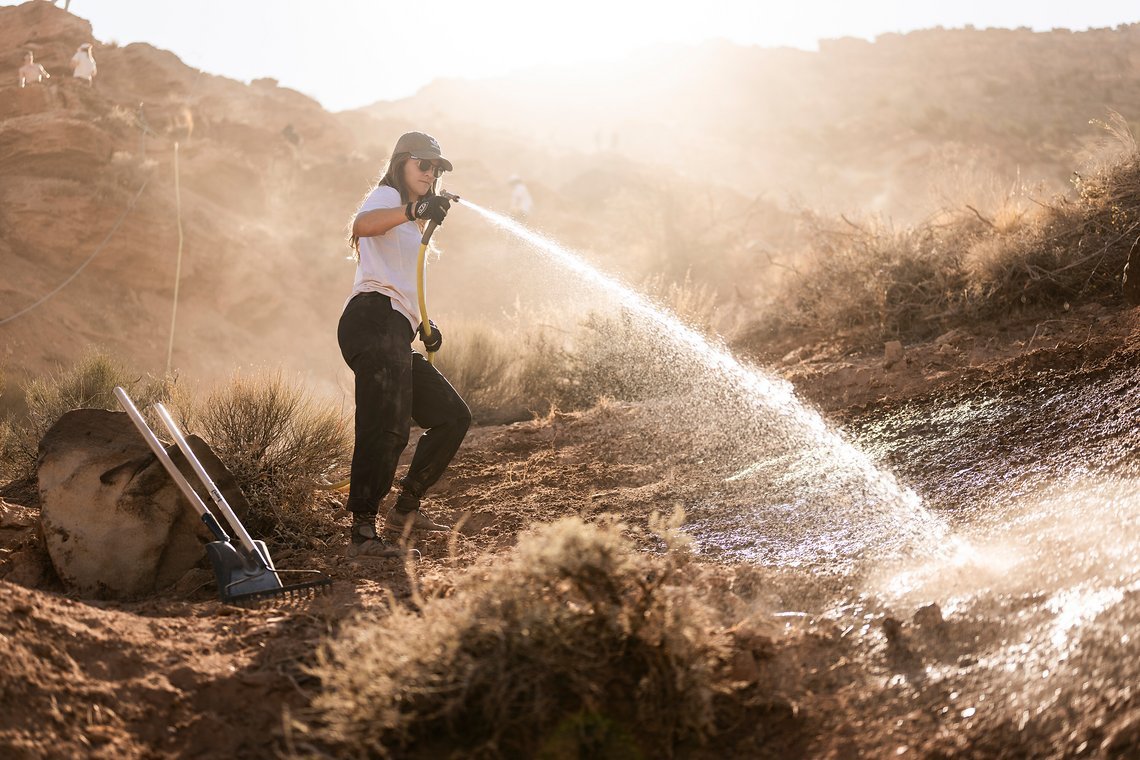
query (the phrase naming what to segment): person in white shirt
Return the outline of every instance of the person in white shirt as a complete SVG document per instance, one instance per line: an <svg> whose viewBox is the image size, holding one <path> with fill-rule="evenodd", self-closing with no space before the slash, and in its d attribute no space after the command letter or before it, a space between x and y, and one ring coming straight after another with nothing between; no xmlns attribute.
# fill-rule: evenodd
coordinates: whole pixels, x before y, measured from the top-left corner
<svg viewBox="0 0 1140 760"><path fill-rule="evenodd" d="M531 214L533 207L533 200L527 188L521 179L516 175L514 175L508 180L513 186L511 197L511 215L520 219L524 219Z"/></svg>
<svg viewBox="0 0 1140 760"><path fill-rule="evenodd" d="M97 68L92 51L92 46L88 43L83 43L73 56L70 62L73 69L73 77L84 80L93 85L93 79L97 72Z"/></svg>
<svg viewBox="0 0 1140 760"><path fill-rule="evenodd" d="M34 62L34 55L30 50L24 53L23 64L19 70L19 85L22 89L28 83L38 83L45 79L49 79L50 75L41 65Z"/></svg>
<svg viewBox="0 0 1140 760"><path fill-rule="evenodd" d="M391 490L400 456L409 441L411 420L424 429L394 505L387 513L385 531L399 533L409 530L446 531L450 528L429 518L419 506L425 491L439 479L462 443L471 422L471 412L457 392L423 355L410 349L414 337L424 338L415 277L423 228L429 220L442 224L451 202L438 192L441 174L454 168L431 135L412 131L399 138L380 182L366 197L352 220L351 243L357 264L353 289L338 324L338 341L343 358L355 374L355 437L347 509L354 514L348 556L395 557L401 552L376 531L379 504ZM424 344L429 353L438 350L443 338L433 324L431 339Z"/></svg>

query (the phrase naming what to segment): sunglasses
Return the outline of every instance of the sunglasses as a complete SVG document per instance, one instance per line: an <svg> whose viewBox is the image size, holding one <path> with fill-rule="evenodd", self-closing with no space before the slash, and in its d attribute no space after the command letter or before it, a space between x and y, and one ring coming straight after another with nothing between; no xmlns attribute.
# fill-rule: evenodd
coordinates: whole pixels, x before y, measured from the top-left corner
<svg viewBox="0 0 1140 760"><path fill-rule="evenodd" d="M440 178L444 174L445 170L441 165L436 164L430 160L426 159L419 159L416 165L421 172L432 171L435 178Z"/></svg>

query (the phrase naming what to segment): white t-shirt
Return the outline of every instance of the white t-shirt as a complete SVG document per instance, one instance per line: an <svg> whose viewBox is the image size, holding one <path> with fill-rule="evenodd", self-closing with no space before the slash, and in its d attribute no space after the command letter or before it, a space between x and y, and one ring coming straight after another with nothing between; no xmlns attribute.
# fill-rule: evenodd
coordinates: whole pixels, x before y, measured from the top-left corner
<svg viewBox="0 0 1140 760"><path fill-rule="evenodd" d="M412 222L403 222L380 236L364 237L359 238L359 260L351 297L363 292L378 292L390 297L394 309L404 315L415 331L421 321L416 280L418 256L422 235L418 225ZM368 195L358 210L357 214L377 209L403 207L398 189L384 185L376 188Z"/></svg>
<svg viewBox="0 0 1140 760"><path fill-rule="evenodd" d="M517 182L514 187L511 198L511 206L514 213L525 215L529 215L533 207L533 202L528 190L522 182Z"/></svg>
<svg viewBox="0 0 1140 760"><path fill-rule="evenodd" d="M90 81L96 72L96 64L89 54L85 52L77 52L70 61L74 69L74 77L81 78Z"/></svg>

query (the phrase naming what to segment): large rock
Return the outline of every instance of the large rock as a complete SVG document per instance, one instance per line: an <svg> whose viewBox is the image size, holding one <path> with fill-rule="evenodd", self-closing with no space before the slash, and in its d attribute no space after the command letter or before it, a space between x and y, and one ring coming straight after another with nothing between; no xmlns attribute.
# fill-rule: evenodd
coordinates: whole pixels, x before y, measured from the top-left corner
<svg viewBox="0 0 1140 760"><path fill-rule="evenodd" d="M89 597L126 599L140 597L173 584L189 570L205 560L204 543L213 539L125 413L84 408L64 414L41 441L38 474L43 535L56 573L69 589ZM247 514L249 508L228 471L200 438L189 436L190 445L239 516ZM173 446L167 450L191 483L198 483L180 452Z"/></svg>

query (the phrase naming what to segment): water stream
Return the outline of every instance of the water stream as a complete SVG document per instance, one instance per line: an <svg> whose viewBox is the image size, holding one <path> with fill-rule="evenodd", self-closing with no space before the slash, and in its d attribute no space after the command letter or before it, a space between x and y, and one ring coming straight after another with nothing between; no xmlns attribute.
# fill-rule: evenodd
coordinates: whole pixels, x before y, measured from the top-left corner
<svg viewBox="0 0 1140 760"><path fill-rule="evenodd" d="M690 505L690 527L702 549L729 559L745 559L763 564L847 568L872 555L940 551L947 541L947 525L924 506L920 498L829 426L818 412L799 401L789 383L741 363L721 344L702 335L666 308L588 263L582 256L510 218L463 199L463 204L575 277L601 307L617 304L636 324L637 340L652 342L655 357L668 368L661 381L663 395L674 393L672 406L660 402L654 411L668 429L663 446L685 441L706 454L700 476L705 496Z"/></svg>

